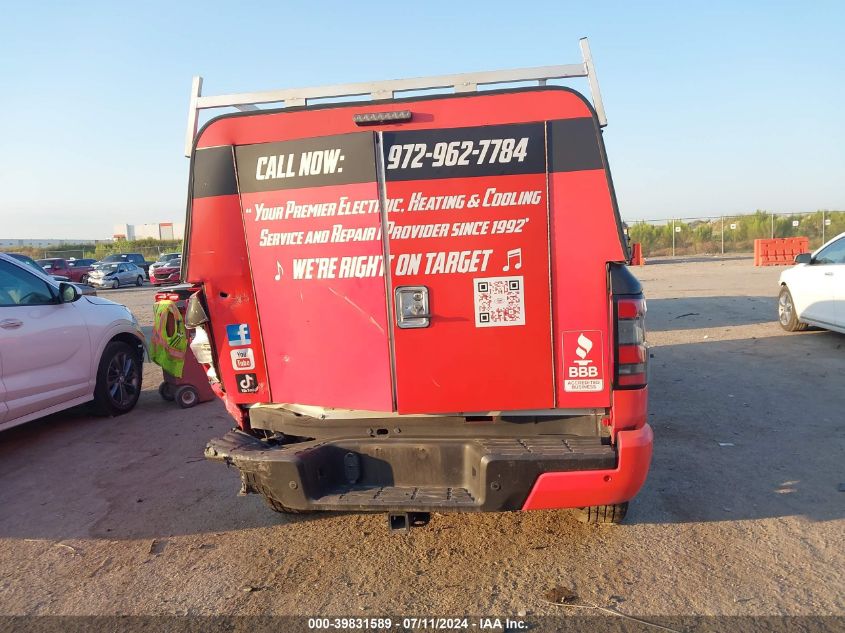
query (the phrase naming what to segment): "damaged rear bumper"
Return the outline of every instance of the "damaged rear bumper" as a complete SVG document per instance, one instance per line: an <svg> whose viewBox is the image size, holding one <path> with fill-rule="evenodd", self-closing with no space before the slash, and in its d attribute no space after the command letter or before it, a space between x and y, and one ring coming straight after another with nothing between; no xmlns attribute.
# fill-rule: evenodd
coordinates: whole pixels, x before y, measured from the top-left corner
<svg viewBox="0 0 845 633"><path fill-rule="evenodd" d="M621 431L616 434L616 444L618 451L618 461L613 469L586 471L552 472L543 473L538 479L521 509L528 510L609 505L629 501L638 493L646 479L650 465L653 442L653 431L647 423L641 429Z"/></svg>
<svg viewBox="0 0 845 633"><path fill-rule="evenodd" d="M240 469L244 491L261 494L292 510L314 510L430 512L435 511L500 511L526 509L577 507L606 503L603 499L629 495L621 502L634 496L646 477L651 449L651 429L619 432L616 448L598 438L557 435L547 435L525 438L363 438L320 440L275 446L236 429L209 443L205 452L207 458L222 461ZM647 444L648 454L627 449Z"/></svg>

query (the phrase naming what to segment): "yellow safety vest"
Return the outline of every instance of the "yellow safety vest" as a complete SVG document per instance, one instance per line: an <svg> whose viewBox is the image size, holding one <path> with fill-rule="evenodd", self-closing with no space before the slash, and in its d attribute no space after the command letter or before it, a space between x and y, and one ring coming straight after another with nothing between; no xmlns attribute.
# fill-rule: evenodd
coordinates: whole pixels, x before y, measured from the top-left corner
<svg viewBox="0 0 845 633"><path fill-rule="evenodd" d="M184 322L180 312L173 301L165 300L154 303L154 322L151 346L151 360L162 367L164 371L178 378L182 376L188 342Z"/></svg>

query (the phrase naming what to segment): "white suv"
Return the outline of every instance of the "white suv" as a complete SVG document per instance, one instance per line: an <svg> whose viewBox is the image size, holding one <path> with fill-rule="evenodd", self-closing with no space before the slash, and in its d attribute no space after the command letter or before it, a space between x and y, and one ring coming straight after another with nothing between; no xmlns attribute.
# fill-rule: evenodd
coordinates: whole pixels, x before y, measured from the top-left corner
<svg viewBox="0 0 845 633"><path fill-rule="evenodd" d="M780 277L780 291L778 303L778 315L781 326L788 331L802 330L810 325L845 333L845 233L841 233L828 242L811 255L807 253L798 255L795 260L797 265L784 271Z"/></svg>
<svg viewBox="0 0 845 633"><path fill-rule="evenodd" d="M96 296L81 296L72 284L57 282L45 274L40 274L7 255L0 254L0 430L92 400L95 412L104 415L117 415L131 411L140 395L145 347L144 338L136 319L126 307Z"/></svg>

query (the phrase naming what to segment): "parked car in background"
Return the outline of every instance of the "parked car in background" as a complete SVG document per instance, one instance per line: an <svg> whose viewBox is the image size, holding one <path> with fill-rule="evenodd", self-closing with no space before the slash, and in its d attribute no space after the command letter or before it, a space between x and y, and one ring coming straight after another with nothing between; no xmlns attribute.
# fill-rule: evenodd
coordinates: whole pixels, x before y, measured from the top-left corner
<svg viewBox="0 0 845 633"><path fill-rule="evenodd" d="M167 253L159 256L156 262L150 265L149 270L149 275L151 282L156 270L162 266L172 262L174 260L181 259L181 253Z"/></svg>
<svg viewBox="0 0 845 633"><path fill-rule="evenodd" d="M104 264L126 262L133 263L141 269L147 278L149 275L149 269L152 262L147 261L143 254L137 253L116 253L103 258L99 263Z"/></svg>
<svg viewBox="0 0 845 633"><path fill-rule="evenodd" d="M158 286L165 284L178 284L181 280L181 259L170 259L170 261L155 268L151 268L150 281L153 285Z"/></svg>
<svg viewBox="0 0 845 633"><path fill-rule="evenodd" d="M780 277L780 290L778 302L778 312L779 322L783 329L790 331L804 330L809 325L839 332L845 333L845 232L833 238L812 254L806 253L795 256L796 266L783 271Z"/></svg>
<svg viewBox="0 0 845 633"><path fill-rule="evenodd" d="M0 348L3 362L0 366L0 430L86 402L92 402L96 412L105 415L118 415L130 411L137 402L141 388L144 339L136 319L126 307L99 297L82 297L73 284L55 281L43 271L36 270L20 259L0 253Z"/></svg>
<svg viewBox="0 0 845 633"><path fill-rule="evenodd" d="M59 258L48 258L36 260L36 263L40 266L50 275L58 275L70 278L69 271L66 260Z"/></svg>
<svg viewBox="0 0 845 633"><path fill-rule="evenodd" d="M73 282L83 284L87 282L88 274L92 269L92 264L96 261L91 259L77 260L69 260L62 258L47 258L35 261L50 275L67 277ZM86 261L87 264L81 263Z"/></svg>
<svg viewBox="0 0 845 633"><path fill-rule="evenodd" d="M118 263L102 263L93 269L89 274L88 283L97 287L105 287L115 289L121 286L127 286L131 285L142 286L144 282L144 274L142 269L131 262L122 262Z"/></svg>
<svg viewBox="0 0 845 633"><path fill-rule="evenodd" d="M78 259L69 259L67 263L72 273L70 276L75 282L78 278L79 283L86 284L88 276L97 260L90 258L82 258Z"/></svg>
<svg viewBox="0 0 845 633"><path fill-rule="evenodd" d="M34 260L26 255L18 253L5 253L10 257L41 273L46 273L45 269ZM96 296L96 290L89 286L81 283L79 284L74 284L80 294L86 296ZM68 277L63 275L50 275L55 281L62 282L69 282L72 280Z"/></svg>

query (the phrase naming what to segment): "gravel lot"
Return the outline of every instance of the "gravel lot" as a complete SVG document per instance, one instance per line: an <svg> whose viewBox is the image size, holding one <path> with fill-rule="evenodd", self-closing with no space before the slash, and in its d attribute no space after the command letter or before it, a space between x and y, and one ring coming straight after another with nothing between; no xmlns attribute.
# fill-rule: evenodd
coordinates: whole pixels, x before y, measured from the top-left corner
<svg viewBox="0 0 845 633"><path fill-rule="evenodd" d="M205 442L232 426L218 401L185 411L158 398L159 370L147 364L142 399L131 414L115 419L92 418L82 410L63 413L0 434L0 614L94 614L519 615L558 614L566 610L547 602L549 589L559 586L573 590L582 600L642 618L672 615L845 615L843 535L845 531L845 462L845 336L822 331L787 334L774 322L778 268L754 268L748 258L701 258L688 260L656 260L636 270L647 290L649 338L653 348L650 414L655 433L655 453L650 477L622 526L594 528L580 524L568 512L433 516L429 526L404 535L389 535L384 516L335 514L288 517L272 513L257 496L237 497L238 473L201 458ZM151 324L151 288L99 293L129 305L146 325Z"/></svg>

